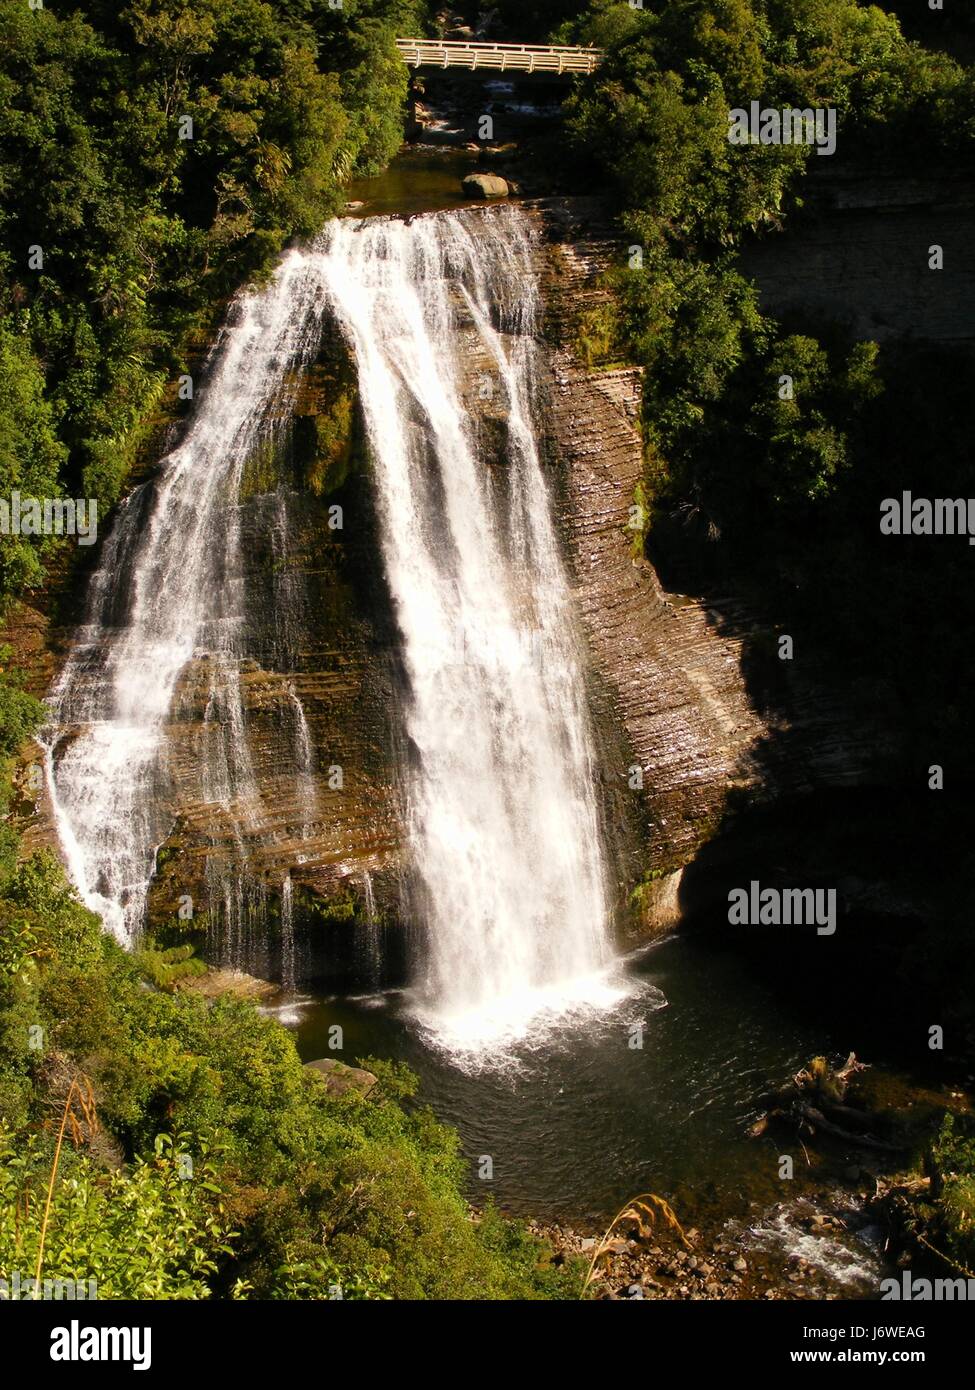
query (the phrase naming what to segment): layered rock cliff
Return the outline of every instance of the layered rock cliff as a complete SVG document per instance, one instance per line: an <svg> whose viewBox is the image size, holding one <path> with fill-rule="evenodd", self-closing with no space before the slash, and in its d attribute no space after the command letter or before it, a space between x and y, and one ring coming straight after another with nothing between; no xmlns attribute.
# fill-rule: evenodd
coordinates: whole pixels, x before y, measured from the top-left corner
<svg viewBox="0 0 975 1390"><path fill-rule="evenodd" d="M593 703L609 756L605 772L608 815L619 824L637 825L639 851L625 856L621 873L631 889L640 884L627 929L652 934L673 926L685 907L680 876L736 804L801 798L817 789L867 786L883 781L898 758L897 741L876 718L875 692L809 670L809 663L767 661L757 674L755 651L773 649L775 636L765 615L740 593L712 594L705 600L667 589L647 557L632 515L643 468L638 420L642 385L637 371L587 371L573 349L578 310L599 301L601 277L613 257L622 255L591 201L554 199L533 205L540 231L542 272L552 331L551 432L559 468L562 523L576 578L576 595L594 664Z"/></svg>
<svg viewBox="0 0 975 1390"><path fill-rule="evenodd" d="M383 577L368 471L355 404L354 372L335 334L326 332L320 358L297 387L294 410L248 460L240 502L248 620L240 690L255 793L248 804L224 804L204 784L209 740L236 737L212 706L221 678L206 658L192 661L181 675L166 737L166 813L172 826L160 849L148 906L152 924L172 923L187 898L210 931L209 951L252 969L274 969L287 879L287 901L309 946L304 965L312 973L354 962L362 932L379 917L389 926L410 925L403 895L403 803L396 774L403 761L397 636ZM872 784L894 752L875 727L870 693L837 687L798 668L783 674L774 693L750 671L747 654L772 635L739 595L697 599L667 590L646 557L631 518L643 467L639 419L641 380L636 370L587 371L574 352L575 313L601 295L600 276L618 250L595 202L548 199L525 205L535 228L538 273L547 307L549 362L544 401L552 484L590 662L591 702L598 740L604 825L615 856L618 913L624 932L637 935L667 930L682 913L681 874L721 824L737 792L753 800L789 799L819 788ZM459 304L458 360L463 362L465 402L476 422L486 468L504 467L504 432L497 399L483 389L492 365ZM24 842L28 847L53 840L42 796ZM40 648L43 622L21 609L21 637ZM66 634L47 634L48 651Z"/></svg>

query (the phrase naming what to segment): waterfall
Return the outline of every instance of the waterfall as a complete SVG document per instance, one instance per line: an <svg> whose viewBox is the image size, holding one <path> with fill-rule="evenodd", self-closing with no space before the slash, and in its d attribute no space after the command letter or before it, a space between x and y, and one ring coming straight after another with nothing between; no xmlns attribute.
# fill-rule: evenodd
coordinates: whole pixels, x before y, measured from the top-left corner
<svg viewBox="0 0 975 1390"><path fill-rule="evenodd" d="M360 930L362 944L360 953L361 967L365 983L371 988L379 988L382 976L382 924L378 912L372 876L368 869L362 874L362 896L364 911L364 920Z"/></svg>
<svg viewBox="0 0 975 1390"><path fill-rule="evenodd" d="M328 297L357 358L361 399L371 448L386 573L403 644L409 691L403 716L413 755L407 786L410 845L426 939L417 1006L420 1017L447 1045L476 1050L493 1039L520 1036L539 1013L608 997L599 972L608 960L607 892L591 763L591 747L581 660L533 419L540 310L527 221L519 211L505 210L429 215L409 222L379 218L331 223L319 244ZM464 355L468 350L488 362L489 394L504 407L504 467L490 469L465 400Z"/></svg>
<svg viewBox="0 0 975 1390"><path fill-rule="evenodd" d="M282 987L286 993L293 994L296 986L296 959L293 918L293 888L291 876L289 873L283 881L280 899L280 924L282 957L281 976Z"/></svg>
<svg viewBox="0 0 975 1390"><path fill-rule="evenodd" d="M208 696L201 738L202 798L224 811L241 865L248 856L248 807L260 803L248 747L239 665L247 601L243 575L239 488L246 457L281 418L282 393L319 347L324 314L331 312L356 355L388 588L403 644L404 726L409 752L404 775L413 910L425 938L413 996L416 1014L439 1041L471 1052L499 1038L522 1037L533 1020L612 1002L606 886L582 660L539 447L540 311L528 219L507 207L397 220L334 221L312 247L287 253L268 287L242 297L214 352L212 370L184 439L162 462L157 477L123 504L92 581L85 624L53 693L46 742L50 793L65 859L83 899L121 940L131 942L141 928L157 850L172 830L165 736L181 672L191 660L207 663ZM207 860L212 905L224 912L235 951L261 932L267 886ZM285 683L303 837L316 813L313 747L304 710L293 685ZM295 962L291 872L281 886L283 969L293 985ZM288 549L287 506L281 501L261 512L276 557ZM490 402L495 444L490 452L472 398L467 359L483 368L477 394ZM291 661L297 634L279 623L282 658Z"/></svg>
<svg viewBox="0 0 975 1390"><path fill-rule="evenodd" d="M303 704L294 689L293 684L289 683L287 693L293 710L294 726L294 759L299 781L299 808L301 815L301 836L303 840L309 837L317 805L314 771L314 756L312 740Z"/></svg>
<svg viewBox="0 0 975 1390"><path fill-rule="evenodd" d="M314 257L295 251L286 255L267 289L243 295L213 354L213 368L183 442L163 460L156 481L136 490L123 504L90 587L86 619L72 653L50 697L51 721L45 736L51 800L65 859L82 899L124 943L133 941L141 927L157 849L169 832L164 731L180 672L195 655L210 661L210 696L204 730L204 797L229 809L251 802L256 790L247 750L237 657L245 610L238 491L243 465L266 426L269 403L280 399L288 373L312 357L321 339L321 284ZM223 880L214 888L240 931L251 909L240 883Z"/></svg>
<svg viewBox="0 0 975 1390"><path fill-rule="evenodd" d="M363 875L363 894L366 918L369 923L375 923L377 919L377 909L371 873L367 870Z"/></svg>

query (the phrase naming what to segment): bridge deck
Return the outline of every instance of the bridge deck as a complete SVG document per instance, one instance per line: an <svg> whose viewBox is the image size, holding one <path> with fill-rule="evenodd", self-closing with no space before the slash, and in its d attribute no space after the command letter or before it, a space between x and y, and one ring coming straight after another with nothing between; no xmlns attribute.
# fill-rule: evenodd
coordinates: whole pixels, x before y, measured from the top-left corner
<svg viewBox="0 0 975 1390"><path fill-rule="evenodd" d="M487 69L493 70L565 74L593 74L602 57L602 51L597 49L565 46L541 46L421 39L396 39L397 47L405 62L410 66L462 67L472 70Z"/></svg>

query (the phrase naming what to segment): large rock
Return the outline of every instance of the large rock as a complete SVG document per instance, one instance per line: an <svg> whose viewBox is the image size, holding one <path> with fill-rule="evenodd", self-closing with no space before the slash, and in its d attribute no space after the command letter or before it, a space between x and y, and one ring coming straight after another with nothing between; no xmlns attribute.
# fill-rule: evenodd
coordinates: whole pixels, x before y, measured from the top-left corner
<svg viewBox="0 0 975 1390"><path fill-rule="evenodd" d="M325 1058L305 1063L305 1069L314 1073L320 1077L329 1093L338 1097L353 1089L365 1097L376 1083L377 1077L372 1073L364 1069L350 1066L335 1059Z"/></svg>
<svg viewBox="0 0 975 1390"><path fill-rule="evenodd" d="M235 969L209 969L204 974L185 976L175 982L177 989L198 994L206 998L215 998L226 995L253 1001L266 999L275 994L279 987L273 983Z"/></svg>
<svg viewBox="0 0 975 1390"><path fill-rule="evenodd" d="M462 187L467 198L490 199L508 197L509 187L505 179L493 174L471 173L462 180Z"/></svg>

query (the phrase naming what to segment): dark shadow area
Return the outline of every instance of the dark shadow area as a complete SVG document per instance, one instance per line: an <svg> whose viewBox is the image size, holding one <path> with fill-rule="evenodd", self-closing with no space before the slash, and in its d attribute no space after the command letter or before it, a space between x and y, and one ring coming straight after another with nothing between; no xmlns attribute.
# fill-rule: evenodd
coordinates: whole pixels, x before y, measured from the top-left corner
<svg viewBox="0 0 975 1390"><path fill-rule="evenodd" d="M966 875L971 896L971 867L958 858L958 824L968 798L945 795L932 813L931 800L903 788L824 789L771 805L730 807L719 831L684 872L680 894L686 929L718 952L733 952L805 1022L819 1022L859 1055L878 1055L942 1076L968 1060L971 967L961 883L951 875L953 867ZM740 925L729 921L729 892L749 888L754 881L763 889L803 888L836 891L835 931L811 925ZM944 1051L930 1050L928 1029L936 1023L945 1029Z"/></svg>

